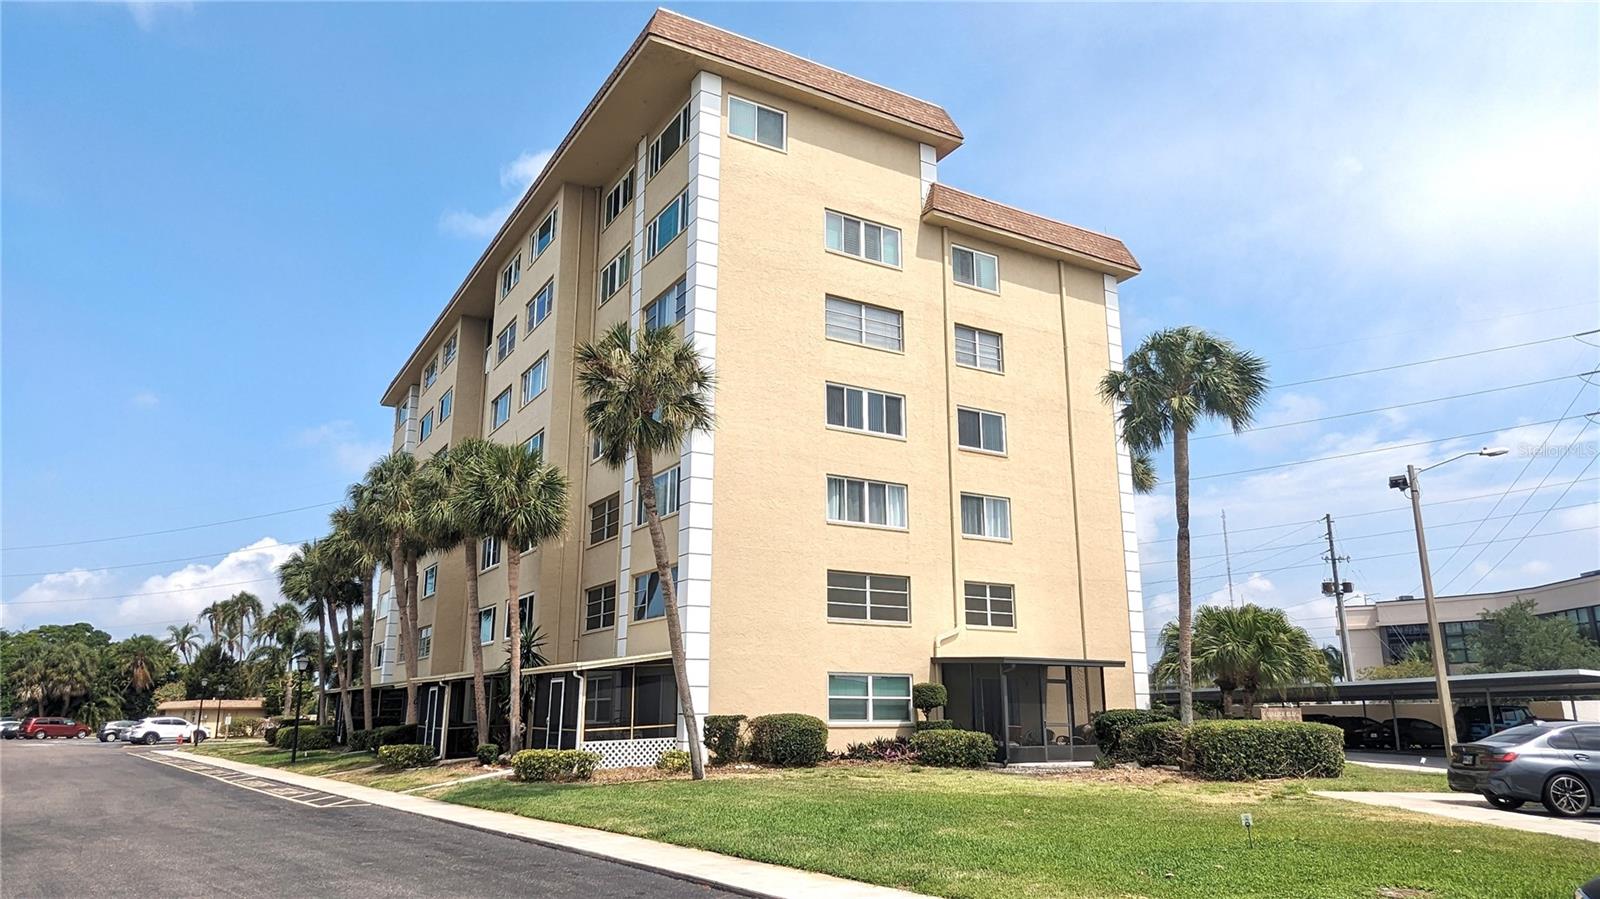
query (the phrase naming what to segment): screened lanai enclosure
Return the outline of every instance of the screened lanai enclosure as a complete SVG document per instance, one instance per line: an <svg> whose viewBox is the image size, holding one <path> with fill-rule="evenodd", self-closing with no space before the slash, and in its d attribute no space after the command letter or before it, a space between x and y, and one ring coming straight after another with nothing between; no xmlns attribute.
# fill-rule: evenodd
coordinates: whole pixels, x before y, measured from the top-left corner
<svg viewBox="0 0 1600 899"><path fill-rule="evenodd" d="M1009 764L1061 761L1091 761L1099 755L1091 723L1093 715L1105 709L1104 668L1122 666L1122 662L1110 661L987 657L935 659L949 695L943 714L957 727L991 734L999 747L998 761Z"/></svg>

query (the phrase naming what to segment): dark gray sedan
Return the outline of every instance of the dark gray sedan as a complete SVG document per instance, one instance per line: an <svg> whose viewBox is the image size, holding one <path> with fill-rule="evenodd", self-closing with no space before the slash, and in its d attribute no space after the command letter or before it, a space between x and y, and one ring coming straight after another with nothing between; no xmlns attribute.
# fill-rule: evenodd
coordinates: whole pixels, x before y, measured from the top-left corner
<svg viewBox="0 0 1600 899"><path fill-rule="evenodd" d="M1482 794L1495 808L1515 809L1530 801L1541 802L1552 815L1577 818L1595 807L1600 783L1600 724L1565 722L1545 722L1516 726L1471 743L1454 745L1447 779L1452 791Z"/></svg>

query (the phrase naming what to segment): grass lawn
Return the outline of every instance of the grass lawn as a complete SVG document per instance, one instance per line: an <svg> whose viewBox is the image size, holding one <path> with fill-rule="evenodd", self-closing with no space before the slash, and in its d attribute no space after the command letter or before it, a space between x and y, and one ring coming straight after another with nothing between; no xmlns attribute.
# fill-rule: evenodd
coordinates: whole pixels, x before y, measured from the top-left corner
<svg viewBox="0 0 1600 899"><path fill-rule="evenodd" d="M1566 897L1600 868L1600 849L1596 844L1443 820L1310 796L1308 790L1442 790L1443 776L1352 766L1344 779L1246 784L1203 783L1159 772L1090 771L1048 778L878 765L858 765L779 772L718 772L702 785L682 779L584 785L551 785L485 781L430 795L447 801L617 832L950 897L1442 897ZM1238 816L1247 811L1254 817L1254 847L1249 847Z"/></svg>
<svg viewBox="0 0 1600 899"><path fill-rule="evenodd" d="M288 769L300 774L320 776L391 791L401 791L417 787L443 784L484 773L484 769L474 764L461 764L395 771L384 769L370 770L379 764L375 755L364 752L350 753L328 750L302 751L293 767L289 763L290 751L276 749L259 740L231 740L226 742L208 741L186 751L198 756L212 756L267 767Z"/></svg>

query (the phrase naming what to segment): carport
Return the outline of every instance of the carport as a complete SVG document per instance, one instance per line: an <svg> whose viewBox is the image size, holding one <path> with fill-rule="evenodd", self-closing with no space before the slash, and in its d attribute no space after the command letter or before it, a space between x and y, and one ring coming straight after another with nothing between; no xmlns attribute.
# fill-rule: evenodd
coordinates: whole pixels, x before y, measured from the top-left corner
<svg viewBox="0 0 1600 899"><path fill-rule="evenodd" d="M1575 700L1600 699L1600 670L1585 669L1463 674L1450 675L1449 682L1458 709L1462 700L1482 699L1493 721L1497 697L1503 705L1515 700ZM1437 686L1433 677L1343 681L1327 685L1307 684L1262 692L1261 700L1295 703L1360 702L1365 716L1367 703L1388 703L1396 744L1400 741L1396 703L1400 701L1438 701ZM1222 698L1217 687L1195 689L1196 699L1220 703ZM1177 691L1169 689L1157 693L1165 702L1177 703Z"/></svg>

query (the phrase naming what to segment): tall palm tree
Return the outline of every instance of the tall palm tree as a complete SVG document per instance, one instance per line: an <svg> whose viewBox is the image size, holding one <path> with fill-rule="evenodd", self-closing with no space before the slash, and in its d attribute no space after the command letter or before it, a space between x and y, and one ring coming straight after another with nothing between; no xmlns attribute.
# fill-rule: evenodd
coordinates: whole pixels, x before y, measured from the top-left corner
<svg viewBox="0 0 1600 899"><path fill-rule="evenodd" d="M318 706L319 717L325 705L328 674L326 665L327 623L324 605L319 590L316 541L305 542L277 568L281 594L297 607L302 622L318 624L317 638Z"/></svg>
<svg viewBox="0 0 1600 899"><path fill-rule="evenodd" d="M189 663L193 653L203 644L197 628L193 624L185 623L181 625L168 625L167 630L168 636L167 645L180 656L185 664Z"/></svg>
<svg viewBox="0 0 1600 899"><path fill-rule="evenodd" d="M323 602L330 628L333 634L333 654L339 677L339 701L342 718L347 728L353 726L351 715L352 650L348 642L353 635L353 609L360 600L359 578L362 565L360 550L340 535L336 534L321 541L315 549L313 559L314 579ZM339 630L339 613L341 609L346 613L346 628Z"/></svg>
<svg viewBox="0 0 1600 899"><path fill-rule="evenodd" d="M232 648L236 659L245 656L253 639L253 631L256 623L264 612L263 604L257 596L247 591L240 591L232 596L227 602L234 641Z"/></svg>
<svg viewBox="0 0 1600 899"><path fill-rule="evenodd" d="M405 724L416 724L419 716L417 670L418 658L418 629L416 560L423 548L419 539L417 483L418 464L414 456L404 451L395 451L373 463L364 478L361 495L384 533L396 604L401 620L401 651L406 669L406 701Z"/></svg>
<svg viewBox="0 0 1600 899"><path fill-rule="evenodd" d="M1247 428L1269 391L1265 361L1225 339L1194 327L1185 326L1153 332L1128 356L1123 371L1108 371L1100 383L1101 398L1114 406L1123 439L1133 453L1146 455L1162 448L1170 440L1173 452L1173 479L1177 523L1178 645L1178 679L1181 721L1193 722L1193 638L1191 573L1189 440L1191 431L1204 418L1221 418L1237 431Z"/></svg>
<svg viewBox="0 0 1600 899"><path fill-rule="evenodd" d="M500 540L505 561L509 602L507 621L510 648L510 749L523 746L521 688L522 653L516 650L523 645L520 605L520 551L525 547L535 547L561 534L567 523L567 478L560 470L543 462L541 454L524 446L485 442L467 458L457 474L451 503L463 523L462 532L487 534Z"/></svg>
<svg viewBox="0 0 1600 899"><path fill-rule="evenodd" d="M430 544L441 552L459 548L464 557L466 575L466 630L472 663L474 708L476 721L476 745L488 743L489 725L482 643L477 634L481 609L478 580L476 573L478 544L484 534L465 506L462 487L466 467L482 455L489 443L479 438L467 438L456 446L436 453L423 467L422 482L421 524ZM520 615L519 609L508 614Z"/></svg>
<svg viewBox="0 0 1600 899"><path fill-rule="evenodd" d="M361 569L359 573L363 614L361 631L363 638L361 658L367 658L366 648L375 633L374 611L374 584L376 571L386 556L386 542L384 532L365 493L364 484L351 485L348 493L349 503L334 510L331 516L332 531L357 552ZM360 679L362 687L363 729L373 729L373 719L371 666L365 663L360 666Z"/></svg>
<svg viewBox="0 0 1600 899"><path fill-rule="evenodd" d="M1283 610L1248 604L1237 607L1204 606L1194 620L1192 663L1196 672L1213 680L1222 692L1225 710L1235 691L1239 691L1244 714L1250 716L1259 691L1301 683L1329 683L1331 676L1326 657L1304 629L1294 625ZM1160 633L1163 652L1154 669L1156 681L1166 684L1174 682L1179 674L1178 627L1170 621Z"/></svg>
<svg viewBox="0 0 1600 899"><path fill-rule="evenodd" d="M591 430L604 444L603 459L613 467L623 466L630 454L634 457L641 502L652 542L658 580L661 586L679 701L684 719L693 778L704 779L703 751L689 684L677 595L655 493L655 460L658 454L676 460L692 432L710 429L714 424L710 395L715 378L695 350L672 328L646 329L635 335L621 322L597 341L579 346L576 356L577 379L586 400L585 419Z"/></svg>
<svg viewBox="0 0 1600 899"><path fill-rule="evenodd" d="M153 689L157 681L168 674L171 657L163 643L156 638L148 635L135 635L122 642L117 648L118 661L133 691L143 693Z"/></svg>
<svg viewBox="0 0 1600 899"><path fill-rule="evenodd" d="M225 628L228 615L228 608L225 600L219 600L208 605L199 612L197 620L204 623L210 636L210 642L221 642L223 629Z"/></svg>

